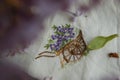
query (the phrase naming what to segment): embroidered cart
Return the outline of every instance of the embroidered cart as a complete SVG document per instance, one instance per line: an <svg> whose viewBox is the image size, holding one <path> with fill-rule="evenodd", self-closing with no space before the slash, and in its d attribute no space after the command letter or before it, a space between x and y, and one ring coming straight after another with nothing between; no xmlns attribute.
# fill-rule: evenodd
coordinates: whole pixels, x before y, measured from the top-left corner
<svg viewBox="0 0 120 80"><path fill-rule="evenodd" d="M43 52L38 55L39 56L34 59L37 59L41 57L54 57L59 56L60 57L61 65L63 66L65 63L74 62L78 60L80 60L80 59L83 55L83 54L85 51L87 47L86 48L86 44L83 38L82 32L80 29L78 36L74 39L65 45L65 46L58 50L54 52L46 51Z"/></svg>

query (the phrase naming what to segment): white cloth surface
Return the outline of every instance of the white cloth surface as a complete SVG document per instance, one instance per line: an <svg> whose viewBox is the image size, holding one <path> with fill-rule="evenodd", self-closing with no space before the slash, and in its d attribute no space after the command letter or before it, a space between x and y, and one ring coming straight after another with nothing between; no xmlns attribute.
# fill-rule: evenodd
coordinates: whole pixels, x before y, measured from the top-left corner
<svg viewBox="0 0 120 80"><path fill-rule="evenodd" d="M75 21L74 23L70 23L67 18L69 18L68 17L67 13L63 13L61 12L57 13L54 17L50 17L45 23L46 26L45 31L42 32L40 36L26 51L27 54L21 55L22 54L17 55L14 57L9 57L9 61L10 60L15 63L16 63L22 67L31 75L38 78L41 77L48 76L52 76L53 78L53 80L111 80L109 79L114 80L117 78L120 80L120 59L113 58L109 58L108 55L108 53L113 52L120 52L120 37L113 40L108 43L104 48L97 50L91 51L89 55L88 56L84 56L81 60L73 64L73 63L67 65L63 68L61 68L58 57L54 58L41 58L37 60L33 59L38 55L39 52L45 51L44 46L47 42L48 38L52 32L51 30L51 26L55 24L58 25L64 24L68 23L73 25L75 27L82 29L83 34L86 42L89 43L89 41L95 37L100 35L103 36L107 36L112 34L116 34L116 33L120 35L120 4L119 0L103 0L101 4L97 7L93 9L89 12L83 15L76 17ZM76 7L77 6L73 5L75 7L71 8L71 12L73 10L74 13ZM84 16L87 15L87 17Z"/></svg>

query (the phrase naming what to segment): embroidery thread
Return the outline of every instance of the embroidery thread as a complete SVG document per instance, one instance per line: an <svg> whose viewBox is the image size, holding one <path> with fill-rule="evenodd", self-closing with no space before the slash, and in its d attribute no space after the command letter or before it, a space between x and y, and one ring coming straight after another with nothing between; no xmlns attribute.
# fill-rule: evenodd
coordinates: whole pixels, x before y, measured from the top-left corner
<svg viewBox="0 0 120 80"><path fill-rule="evenodd" d="M74 36L75 38L75 33L73 32L74 28L71 28L71 26L67 24L64 26L58 26L58 27L54 25L53 28L55 35L52 35L50 40L48 42L50 43L46 44L45 48L48 49L49 49L50 47L51 51L45 51L40 53L39 56L38 56L34 59L37 59L41 57L52 57L61 56L60 61L61 59L61 65L63 66L65 63L74 62L78 60L80 60L80 59L83 55L85 51L87 48L86 44L83 38L82 31L80 30L78 35L77 35L75 39Z"/></svg>
<svg viewBox="0 0 120 80"><path fill-rule="evenodd" d="M67 24L66 25L62 26L64 25L60 26L55 26L55 25L52 27L54 31L54 33L48 41L48 45L47 43L44 47L47 49L49 49L52 51L46 51L39 53L39 55L34 59L37 59L43 57L54 57L59 56L61 65L63 68L64 64L72 62L76 62L76 61L80 60L83 55L86 55L90 52L88 51L99 49L104 47L108 42L117 37L119 36L116 34L115 34L108 36L104 37L106 36L98 36L96 37L92 40L90 42L87 46L86 43L83 37L82 31L80 30L79 29L79 34L76 36L75 37L74 28L71 27L71 25Z"/></svg>

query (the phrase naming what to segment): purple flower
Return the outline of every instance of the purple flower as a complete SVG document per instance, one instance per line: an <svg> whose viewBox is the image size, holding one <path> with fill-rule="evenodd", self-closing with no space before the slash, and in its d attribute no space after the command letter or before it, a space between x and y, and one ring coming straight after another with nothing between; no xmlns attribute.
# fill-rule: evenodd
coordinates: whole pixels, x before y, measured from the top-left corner
<svg viewBox="0 0 120 80"><path fill-rule="evenodd" d="M68 28L64 28L64 32L67 33L68 32Z"/></svg>
<svg viewBox="0 0 120 80"><path fill-rule="evenodd" d="M76 34L74 33L70 34L74 36Z"/></svg>
<svg viewBox="0 0 120 80"><path fill-rule="evenodd" d="M51 37L54 41L57 37L56 35L52 35Z"/></svg>
<svg viewBox="0 0 120 80"><path fill-rule="evenodd" d="M60 32L65 33L64 28L62 27L58 27L57 31L58 30Z"/></svg>
<svg viewBox="0 0 120 80"><path fill-rule="evenodd" d="M56 44L55 50L59 50L60 48L60 44Z"/></svg>
<svg viewBox="0 0 120 80"><path fill-rule="evenodd" d="M63 28L62 27L61 32L65 33L65 29Z"/></svg>
<svg viewBox="0 0 120 80"><path fill-rule="evenodd" d="M61 35L57 35L58 40L62 40L63 36Z"/></svg>
<svg viewBox="0 0 120 80"><path fill-rule="evenodd" d="M68 28L68 32L71 33L73 32L73 28Z"/></svg>
<svg viewBox="0 0 120 80"><path fill-rule="evenodd" d="M74 38L75 33L74 35L73 30L75 28L72 28L64 26L58 26L57 28L57 32L55 32L55 34L57 33L57 35L52 35L51 37L54 41L54 44L50 44L50 49L56 51L60 49L64 44L65 46L65 42L68 42L69 39Z"/></svg>
<svg viewBox="0 0 120 80"><path fill-rule="evenodd" d="M58 39L60 40L57 40L56 44L57 42L57 45L60 45L62 42L62 40Z"/></svg>
<svg viewBox="0 0 120 80"><path fill-rule="evenodd" d="M59 31L61 31L62 27L60 26L58 26L57 29Z"/></svg>
<svg viewBox="0 0 120 80"><path fill-rule="evenodd" d="M56 41L56 44L60 46L61 46L61 45L63 41L64 40L60 40L60 39Z"/></svg>
<svg viewBox="0 0 120 80"><path fill-rule="evenodd" d="M69 38L70 37L65 35L63 38L64 40L68 40Z"/></svg>
<svg viewBox="0 0 120 80"><path fill-rule="evenodd" d="M55 44L50 44L50 48L51 50L55 50L56 46Z"/></svg>
<svg viewBox="0 0 120 80"><path fill-rule="evenodd" d="M74 38L75 34L76 33L71 33L69 37L72 38Z"/></svg>
<svg viewBox="0 0 120 80"><path fill-rule="evenodd" d="M60 49L60 44L58 43L56 44L50 44L50 48L51 50L55 50L55 51Z"/></svg>
<svg viewBox="0 0 120 80"><path fill-rule="evenodd" d="M64 32L64 28L60 26L58 26L57 29L57 31L62 32Z"/></svg>

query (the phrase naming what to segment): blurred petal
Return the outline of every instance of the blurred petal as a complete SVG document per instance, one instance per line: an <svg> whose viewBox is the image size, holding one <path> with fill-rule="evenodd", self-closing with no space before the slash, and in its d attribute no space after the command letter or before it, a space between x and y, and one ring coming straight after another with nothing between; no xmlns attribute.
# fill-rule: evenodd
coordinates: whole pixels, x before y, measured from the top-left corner
<svg viewBox="0 0 120 80"><path fill-rule="evenodd" d="M1 61L0 64L0 80L39 80L32 77L25 72L21 69L19 67L7 62L3 61Z"/></svg>
<svg viewBox="0 0 120 80"><path fill-rule="evenodd" d="M46 17L47 17L54 13L58 10L66 10L69 6L69 5L72 0L0 0L0 56L4 56L8 54L2 54L5 53L9 53L9 55L12 55L19 51L21 51L28 47L35 38L36 40L37 35L41 32L40 31L44 29L43 23Z"/></svg>

